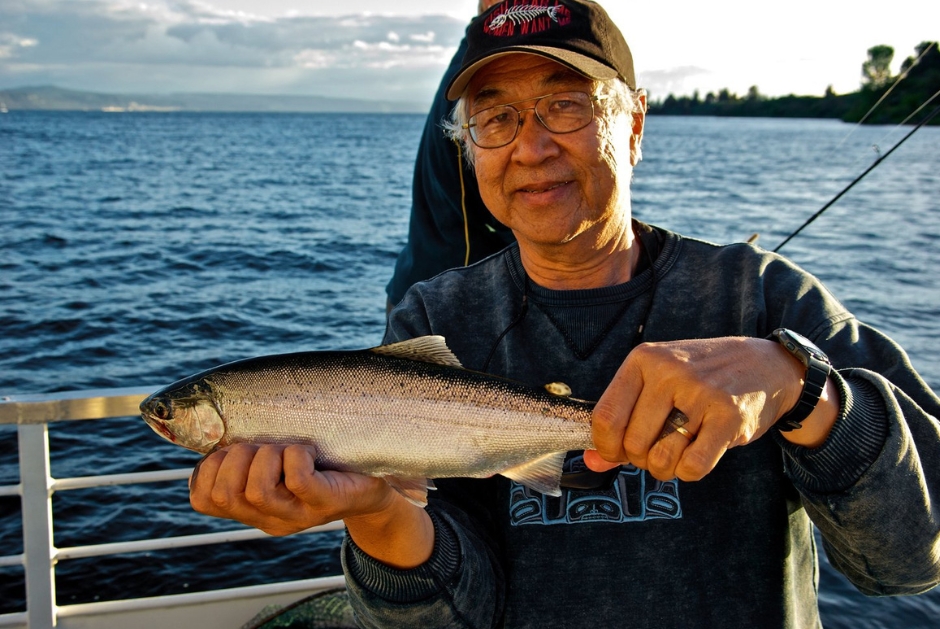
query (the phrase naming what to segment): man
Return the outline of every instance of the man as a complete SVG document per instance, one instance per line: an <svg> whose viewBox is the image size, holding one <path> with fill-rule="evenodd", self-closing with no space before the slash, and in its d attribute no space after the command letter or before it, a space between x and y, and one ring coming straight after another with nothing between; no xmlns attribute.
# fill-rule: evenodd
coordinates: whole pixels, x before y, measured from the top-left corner
<svg viewBox="0 0 940 629"><path fill-rule="evenodd" d="M191 484L195 508L282 535L342 517L349 533L342 552L348 587L359 622L365 627L818 627L813 522L823 534L831 562L866 593L884 595L923 592L940 582L940 423L940 400L920 379L897 344L855 319L815 279L778 256L743 244L720 247L631 221L629 190L631 171L640 158L646 96L636 90L632 59L620 32L598 5L581 0L553 0L525 5L503 1L470 24L465 59L447 92L458 100L454 128L472 156L482 198L496 219L511 229L518 244L469 268L451 270L411 288L389 317L386 342L441 333L463 365L537 385L564 380L579 398L598 399L592 428L596 452L570 453L560 499L543 496L504 478L439 480L426 511L407 502L381 480L314 469L311 447L237 446L208 456Z"/></svg>

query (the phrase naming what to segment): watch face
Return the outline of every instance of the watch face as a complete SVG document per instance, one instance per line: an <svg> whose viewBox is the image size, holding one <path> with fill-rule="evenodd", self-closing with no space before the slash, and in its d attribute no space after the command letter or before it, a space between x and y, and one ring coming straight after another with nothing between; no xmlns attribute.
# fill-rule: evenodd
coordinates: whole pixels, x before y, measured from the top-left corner
<svg viewBox="0 0 940 629"><path fill-rule="evenodd" d="M775 425L779 430L785 432L799 429L803 420L810 415L817 404L831 371L831 366L827 357L816 345L801 335L788 329L781 328L774 331L773 335L784 347L789 353L805 365L806 369L802 391L797 405L778 420Z"/></svg>
<svg viewBox="0 0 940 629"><path fill-rule="evenodd" d="M801 334L788 329L780 329L774 332L779 339L790 352L798 355L801 349L811 354L818 359L828 361L826 354L812 342Z"/></svg>

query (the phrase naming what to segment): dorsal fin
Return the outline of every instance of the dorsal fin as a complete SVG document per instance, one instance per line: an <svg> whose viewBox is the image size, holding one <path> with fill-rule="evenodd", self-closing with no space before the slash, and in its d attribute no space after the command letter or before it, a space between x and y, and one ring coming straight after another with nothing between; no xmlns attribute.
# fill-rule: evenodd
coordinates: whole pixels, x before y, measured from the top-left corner
<svg viewBox="0 0 940 629"><path fill-rule="evenodd" d="M448 366L462 368L461 364L448 347L443 336L431 335L376 347L368 351L381 355Z"/></svg>

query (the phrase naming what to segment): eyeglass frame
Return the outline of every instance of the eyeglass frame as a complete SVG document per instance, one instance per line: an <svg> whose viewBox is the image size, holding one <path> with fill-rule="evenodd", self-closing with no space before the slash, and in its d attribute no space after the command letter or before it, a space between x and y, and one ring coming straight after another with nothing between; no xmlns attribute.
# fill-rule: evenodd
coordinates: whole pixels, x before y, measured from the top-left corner
<svg viewBox="0 0 940 629"><path fill-rule="evenodd" d="M466 123L460 126L466 131L474 145L482 149L492 149L501 148L512 143L516 138L522 125L522 112L532 110L539 123L550 133L561 135L572 133L586 128L594 119L597 112L593 104L607 99L610 95L602 94L596 94L592 95L582 90L566 90L536 97L528 98L484 108L470 116ZM588 96L591 107L591 115L582 126L572 130L558 132L550 129L537 111L537 106L542 100L551 96L570 93L576 93ZM478 115L488 110L503 107L509 107L517 113L517 122L512 137L505 143L493 146L483 146L478 143L471 129L477 124L470 122ZM516 104L535 100L533 106L520 109L515 107Z"/></svg>

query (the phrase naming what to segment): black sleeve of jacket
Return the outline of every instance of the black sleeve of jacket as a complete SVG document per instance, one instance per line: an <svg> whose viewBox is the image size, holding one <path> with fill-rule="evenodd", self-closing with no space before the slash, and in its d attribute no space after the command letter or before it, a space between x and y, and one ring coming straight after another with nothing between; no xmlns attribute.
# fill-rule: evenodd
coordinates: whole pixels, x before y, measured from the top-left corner
<svg viewBox="0 0 940 629"><path fill-rule="evenodd" d="M841 413L826 443L814 450L793 446L777 435L784 453L786 470L800 492L808 514L820 530L829 561L867 595L894 595L922 593L940 583L940 431L940 402L910 364L905 352L886 336L852 318L837 323L816 339L836 365L842 400Z"/></svg>

